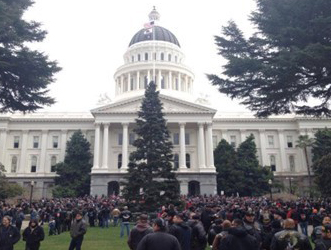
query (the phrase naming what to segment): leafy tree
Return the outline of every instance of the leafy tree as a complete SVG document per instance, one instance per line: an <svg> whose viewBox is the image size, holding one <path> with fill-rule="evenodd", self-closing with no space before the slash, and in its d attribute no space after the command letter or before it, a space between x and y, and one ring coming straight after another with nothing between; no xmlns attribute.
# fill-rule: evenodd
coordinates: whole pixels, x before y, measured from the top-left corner
<svg viewBox="0 0 331 250"><path fill-rule="evenodd" d="M327 128L323 128L325 129L318 130L315 134L315 139L312 150L313 156L313 163L314 163L331 152L331 130Z"/></svg>
<svg viewBox="0 0 331 250"><path fill-rule="evenodd" d="M41 29L41 24L33 21L29 22L22 19L24 13L34 2L30 0L0 0L0 113L3 112L21 111L26 112L34 111L45 105L50 105L54 103L54 99L48 96L47 86L54 81L53 75L60 70L56 62L50 61L44 53L28 48L27 43L40 42L46 37L46 31Z"/></svg>
<svg viewBox="0 0 331 250"><path fill-rule="evenodd" d="M309 184L309 188L310 196L312 195L311 190L312 192L312 184L310 167L308 154L308 150L307 148L312 146L314 142L314 139L309 137L308 135L299 135L296 146L302 149L304 152L306 163L308 176Z"/></svg>
<svg viewBox="0 0 331 250"><path fill-rule="evenodd" d="M212 84L219 87L219 91L233 98L242 99L241 104L245 105L259 117L264 117L274 114L285 114L293 112L297 114L320 116L325 115L330 117L331 113L329 108L331 73L331 31L331 5L329 0L257 0L257 10L252 12L250 20L256 29L256 33L247 39L234 21L223 27L221 36L216 36L215 39L219 54L224 57L227 61L221 76L213 75L207 75ZM317 98L321 101L316 105L308 105L307 102L312 98Z"/></svg>
<svg viewBox="0 0 331 250"><path fill-rule="evenodd" d="M239 176L239 179L236 184L240 194L243 196L256 196L261 195L269 191L270 188L268 184L268 180L273 178L269 168L264 167L264 168L260 166L257 156L257 152L256 145L254 141L254 135L250 134L245 141L240 144L237 151L238 167L243 174L242 176Z"/></svg>
<svg viewBox="0 0 331 250"><path fill-rule="evenodd" d="M315 182L317 185L323 197L330 197L331 195L331 163L330 165L331 159L331 153L330 153L326 155L317 160L313 165L313 167L315 175Z"/></svg>
<svg viewBox="0 0 331 250"><path fill-rule="evenodd" d="M4 166L0 163L0 200L4 200L8 198L14 197L22 194L23 192L23 188L17 184L15 183L9 183L7 179L6 178L5 173L4 175L5 170Z"/></svg>
<svg viewBox="0 0 331 250"><path fill-rule="evenodd" d="M226 195L230 195L234 194L238 191L237 188L238 177L243 176L243 172L237 168L237 156L235 150L226 140L222 139L217 146L214 151L214 162L217 172L218 172L217 177L217 190L219 194L224 191Z"/></svg>
<svg viewBox="0 0 331 250"><path fill-rule="evenodd" d="M179 200L179 183L173 170L172 159L173 159L172 150L172 143L169 139L170 137L162 109L162 104L159 98L159 92L156 91L156 84L152 81L147 87L140 111L136 120L136 127L133 131L139 136L133 143L137 150L131 153L128 170L128 175L124 184L123 194L126 199L132 201L134 200L139 201L143 210L155 211L160 206L165 203L177 203Z"/></svg>
<svg viewBox="0 0 331 250"><path fill-rule="evenodd" d="M52 194L56 197L77 197L87 195L90 193L90 174L92 166L90 162L92 156L90 150L90 143L86 139L80 130L72 135L71 139L67 142L66 149L66 153L64 161L55 165L56 172L58 176L55 177L55 187Z"/></svg>

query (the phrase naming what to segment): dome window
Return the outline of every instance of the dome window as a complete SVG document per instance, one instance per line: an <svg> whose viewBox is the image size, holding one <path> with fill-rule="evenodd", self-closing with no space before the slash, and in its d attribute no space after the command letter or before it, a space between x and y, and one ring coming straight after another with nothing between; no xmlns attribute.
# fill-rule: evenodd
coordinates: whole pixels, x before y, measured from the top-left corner
<svg viewBox="0 0 331 250"><path fill-rule="evenodd" d="M131 57L132 61L133 63L134 61L134 56Z"/></svg>
<svg viewBox="0 0 331 250"><path fill-rule="evenodd" d="M142 55L138 54L138 61L141 61L141 56Z"/></svg>
<svg viewBox="0 0 331 250"><path fill-rule="evenodd" d="M145 61L148 61L148 53L145 53L144 58L145 56Z"/></svg>
<svg viewBox="0 0 331 250"><path fill-rule="evenodd" d="M168 61L171 61L171 54L168 54Z"/></svg>
<svg viewBox="0 0 331 250"><path fill-rule="evenodd" d="M175 61L177 64L178 59L177 55L176 57L175 55Z"/></svg>
<svg viewBox="0 0 331 250"><path fill-rule="evenodd" d="M156 60L156 53L154 53L154 57L153 60Z"/></svg>
<svg viewBox="0 0 331 250"><path fill-rule="evenodd" d="M160 57L161 61L164 61L164 53L161 53Z"/></svg>

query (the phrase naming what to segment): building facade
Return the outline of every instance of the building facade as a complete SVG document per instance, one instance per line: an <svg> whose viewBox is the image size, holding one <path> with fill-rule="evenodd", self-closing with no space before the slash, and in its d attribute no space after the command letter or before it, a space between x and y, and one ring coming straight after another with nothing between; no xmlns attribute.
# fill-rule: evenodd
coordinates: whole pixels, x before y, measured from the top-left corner
<svg viewBox="0 0 331 250"><path fill-rule="evenodd" d="M45 113L0 115L0 162L5 166L6 174L10 181L20 183L27 191L34 184L34 197L50 197L55 175L54 165L64 160L66 143L74 132L80 129L91 144L91 149L94 155L91 176L91 195L107 195L120 193L120 183L127 172L129 154L135 150L132 144L136 136L133 131L135 127L135 122L147 84L152 80L156 81L173 144L174 164L180 184L181 194L216 194L216 171L214 165L213 150L221 139L225 139L235 148L251 134L255 136L259 161L262 166L271 166L276 176L287 186L292 182L303 187L307 181L307 165L302 150L296 147L297 136L308 134L311 138L319 128L331 127L331 120L290 116L258 119L250 115L217 113L216 109L202 104L193 96L194 74L185 64L185 56L175 35L158 24L159 13L155 9L149 14L150 21L156 24L140 30L134 35L124 56L124 64L117 69L114 76L115 90L115 98L111 103L94 109L89 113Z"/></svg>

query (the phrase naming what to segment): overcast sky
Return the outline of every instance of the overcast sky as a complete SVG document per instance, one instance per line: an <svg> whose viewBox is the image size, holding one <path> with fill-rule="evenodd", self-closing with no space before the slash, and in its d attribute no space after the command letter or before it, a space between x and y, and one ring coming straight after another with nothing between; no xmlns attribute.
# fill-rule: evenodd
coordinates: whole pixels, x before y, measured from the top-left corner
<svg viewBox="0 0 331 250"><path fill-rule="evenodd" d="M219 94L217 90L211 86L206 78L205 73L220 73L224 61L217 53L213 35L220 35L221 27L231 20L235 21L247 36L252 33L252 27L248 20L248 16L255 7L255 0L207 0L203 1L181 0L123 0L119 1L103 0L35 0L35 4L26 12L24 17L29 20L34 20L42 23L44 29L48 31L48 35L42 43L34 44L33 47L45 52L53 60L57 60L63 69L56 76L56 80L50 87L50 95L56 99L57 103L45 111L64 111L73 112L88 111L95 108L100 95L106 93L112 99L114 92L114 81L113 76L117 68L123 65L123 56L133 35L142 28L144 23L148 21L148 16L154 5L161 16L160 25L170 30L177 38L186 57L185 64L191 68L195 75L195 95L207 95L214 107L222 111L235 112L245 110L243 106L239 106L236 101L232 101L224 95Z"/></svg>

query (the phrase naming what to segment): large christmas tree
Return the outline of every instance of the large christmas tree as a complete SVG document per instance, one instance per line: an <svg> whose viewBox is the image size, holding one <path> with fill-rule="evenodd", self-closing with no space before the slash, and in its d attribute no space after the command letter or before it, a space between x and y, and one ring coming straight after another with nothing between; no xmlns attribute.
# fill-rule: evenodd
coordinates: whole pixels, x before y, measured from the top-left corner
<svg viewBox="0 0 331 250"><path fill-rule="evenodd" d="M136 120L137 127L133 130L138 136L133 144L137 150L131 153L129 162L128 175L124 184L123 194L127 201L135 201L140 203L140 209L148 211L154 211L163 204L170 203L176 203L179 199L179 183L174 172L172 161L173 157L172 152L172 143L169 139L170 137L162 109L162 104L159 98L159 93L156 89L156 84L152 81L147 87L140 111L138 113L138 117Z"/></svg>

